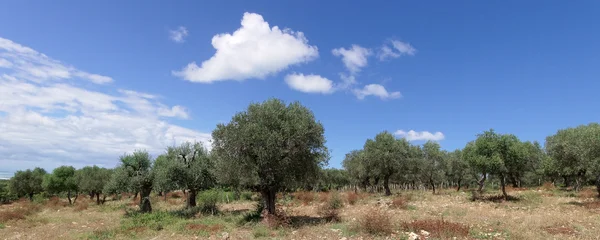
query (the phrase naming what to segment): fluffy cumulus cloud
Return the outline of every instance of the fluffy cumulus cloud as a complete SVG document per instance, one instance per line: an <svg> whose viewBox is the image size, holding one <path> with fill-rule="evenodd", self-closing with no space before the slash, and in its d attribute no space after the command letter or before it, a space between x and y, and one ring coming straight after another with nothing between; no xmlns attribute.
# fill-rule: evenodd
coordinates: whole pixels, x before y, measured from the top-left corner
<svg viewBox="0 0 600 240"><path fill-rule="evenodd" d="M415 55L416 51L417 51L413 46L408 43L396 40L390 40L390 41L382 46L378 54L378 57L380 61L386 60L390 58L397 58L404 55L408 55L412 56Z"/></svg>
<svg viewBox="0 0 600 240"><path fill-rule="evenodd" d="M371 50L362 47L358 45L352 45L350 49L342 48L332 49L332 54L335 56L341 57L343 62L345 66L352 75L360 71L363 67L367 66L368 62L368 57L372 54Z"/></svg>
<svg viewBox="0 0 600 240"><path fill-rule="evenodd" d="M318 75L308 75L293 73L295 74L289 74L285 77L285 81L289 87L295 90L307 93L320 93L325 94L332 93L334 90L332 81L326 78L322 77Z"/></svg>
<svg viewBox="0 0 600 240"><path fill-rule="evenodd" d="M374 96L378 97L383 100L400 98L402 93L398 92L388 92L385 88L385 87L379 84L369 84L360 89L354 89L353 92L358 99L363 99L368 96Z"/></svg>
<svg viewBox="0 0 600 240"><path fill-rule="evenodd" d="M105 83L114 81L109 77L85 72L64 64L32 49L6 39L0 38L0 59L4 59L0 73L0 154L0 165L3 171L11 171L38 166L49 169L65 164L78 167L94 164L111 167L117 163L119 155L138 149L146 149L155 154L162 152L165 147L185 141L200 141L209 146L210 134L182 127L169 123L170 118L189 119L188 111L182 106L168 106L158 101L159 97L154 95L130 90L115 89Z"/></svg>
<svg viewBox="0 0 600 240"><path fill-rule="evenodd" d="M443 133L441 132L437 132L433 133L426 131L416 132L418 131L411 130L407 132L403 130L399 130L395 132L395 135L405 138L409 141L417 141L421 140L428 141L428 140L435 141L439 141L444 139L445 137Z"/></svg>
<svg viewBox="0 0 600 240"><path fill-rule="evenodd" d="M188 31L186 27L180 26L177 29L169 31L169 38L173 41L177 43L182 43L185 41L185 37L187 37L188 33Z"/></svg>
<svg viewBox="0 0 600 240"><path fill-rule="evenodd" d="M203 62L198 66L194 61L179 71L174 71L173 74L182 78L193 82L208 83L227 80L243 80L253 78L261 79L281 71L292 65L308 62L318 57L318 50L316 46L311 46L303 33L287 29L281 29L277 26L270 27L269 23L265 21L261 15L253 13L245 13L241 22L241 27L234 32L215 35L212 39L212 46L216 49L216 53L209 59Z"/></svg>

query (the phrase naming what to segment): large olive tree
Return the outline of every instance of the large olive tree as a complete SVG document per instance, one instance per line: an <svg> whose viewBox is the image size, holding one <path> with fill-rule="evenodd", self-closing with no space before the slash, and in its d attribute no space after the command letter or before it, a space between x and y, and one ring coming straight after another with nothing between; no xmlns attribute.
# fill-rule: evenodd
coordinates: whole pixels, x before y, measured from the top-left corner
<svg viewBox="0 0 600 240"><path fill-rule="evenodd" d="M427 141L422 148L422 160L420 164L421 166L421 176L424 182L430 185L434 194L436 190L436 185L439 185L442 181L444 177L445 171L445 165L444 160L445 152L441 151L441 146L436 142L431 141Z"/></svg>
<svg viewBox="0 0 600 240"><path fill-rule="evenodd" d="M297 102L287 105L279 99L271 99L264 102L251 104L246 111L235 114L228 124L218 124L212 134L213 140L213 151L218 162L219 178L230 184L237 184L254 188L260 192L264 201L267 212L274 215L276 194L282 188L316 180L320 169L328 161L328 152L325 146L324 128L321 123L317 121L311 111Z"/></svg>

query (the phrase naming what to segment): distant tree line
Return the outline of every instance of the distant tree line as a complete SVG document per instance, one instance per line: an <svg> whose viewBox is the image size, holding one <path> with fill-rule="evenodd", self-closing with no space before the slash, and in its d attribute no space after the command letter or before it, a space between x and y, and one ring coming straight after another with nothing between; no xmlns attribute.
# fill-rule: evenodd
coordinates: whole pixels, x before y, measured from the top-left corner
<svg viewBox="0 0 600 240"><path fill-rule="evenodd" d="M168 192L183 191L187 197L185 208L197 207L196 197L199 192L217 187L227 187L239 194L243 190L252 190L260 194L266 211L274 215L277 192L299 189L321 191L337 190L368 191L380 191L389 196L394 189L429 189L435 193L438 189L453 187L457 189L473 187L482 192L487 182L493 180L499 183L503 195L507 198L506 185L516 187L540 185L545 182L573 187L577 190L587 184L597 184L600 197L600 125L595 123L561 130L546 139L545 148L537 142L522 141L512 134L501 134L492 130L484 131L462 149L451 151L442 150L437 142L429 141L421 145L415 145L402 138L398 139L388 132L382 132L367 140L362 149L349 152L343 161L343 169L326 168L329 158L329 152L325 145L324 128L309 109L296 102L287 104L277 99L271 99L264 102L250 104L246 111L235 114L230 122L218 125L212 134L212 150L208 150L200 143L185 143L167 148L164 152L154 158L146 150L136 150L120 157L118 166L113 169L91 166L79 169L69 166L61 166L49 173L40 168L17 171L9 181L0 181L0 201L6 202L23 197L33 199L37 194L65 196L70 204L74 204L79 196L84 194L95 200L97 204L103 204L109 196L119 197L123 193L130 193L139 196L139 207L142 212L152 212L150 197L152 192L165 197Z"/></svg>

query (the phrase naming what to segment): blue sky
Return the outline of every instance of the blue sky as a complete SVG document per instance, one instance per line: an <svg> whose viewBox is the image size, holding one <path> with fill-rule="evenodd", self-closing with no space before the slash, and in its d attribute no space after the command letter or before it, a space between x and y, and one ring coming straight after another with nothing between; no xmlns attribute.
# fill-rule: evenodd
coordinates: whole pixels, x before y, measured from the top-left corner
<svg viewBox="0 0 600 240"><path fill-rule="evenodd" d="M394 2L308 1L219 1L135 2L112 1L92 2L70 1L9 1L0 10L0 64L0 133L0 172L40 166L50 169L63 164L79 166L93 163L113 168L119 155L134 148L146 148L159 154L165 146L186 140L207 141L215 124L229 120L235 112L244 110L248 104L274 97L288 101L299 101L311 109L326 128L327 145L332 151L331 167L339 167L345 153L362 147L365 140L384 130L397 133L413 130L416 134L397 134L412 139L435 139L447 150L461 148L478 133L490 128L505 133L514 133L522 139L542 141L558 129L599 121L600 33L600 3L596 1L481 1ZM196 68L185 68L194 61Z"/></svg>

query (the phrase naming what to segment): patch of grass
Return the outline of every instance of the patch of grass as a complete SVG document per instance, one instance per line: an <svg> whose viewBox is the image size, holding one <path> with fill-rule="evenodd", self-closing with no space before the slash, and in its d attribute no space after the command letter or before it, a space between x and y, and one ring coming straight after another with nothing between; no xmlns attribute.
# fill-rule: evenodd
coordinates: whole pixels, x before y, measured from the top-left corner
<svg viewBox="0 0 600 240"><path fill-rule="evenodd" d="M252 232L254 238L258 238L269 237L271 233L270 234L270 229L265 226L261 224L256 224L253 229Z"/></svg>
<svg viewBox="0 0 600 240"><path fill-rule="evenodd" d="M249 222L259 222L262 217L261 215L264 209L264 204L262 201L258 201L256 205L256 209L245 214L239 223L239 224L243 224Z"/></svg>
<svg viewBox="0 0 600 240"><path fill-rule="evenodd" d="M87 236L87 239L94 240L103 240L114 239L116 235L116 232L113 230L94 230L91 234Z"/></svg>
<svg viewBox="0 0 600 240"><path fill-rule="evenodd" d="M166 226L172 225L179 220L174 215L167 212L161 211L154 211L151 213L146 213L134 212L127 214L121 223L121 229L128 232L139 232L145 228L151 230L158 231L162 230Z"/></svg>
<svg viewBox="0 0 600 240"><path fill-rule="evenodd" d="M356 228L353 228L348 225L344 223L335 223L330 227L333 229L337 229L341 230L343 236L350 237L358 234L358 232L356 230Z"/></svg>
<svg viewBox="0 0 600 240"><path fill-rule="evenodd" d="M40 211L41 209L42 208L40 204L32 203L28 201L20 203L20 204L21 205L10 210L0 212L0 222L6 222L10 220L20 220L24 219L28 216L32 215Z"/></svg>
<svg viewBox="0 0 600 240"><path fill-rule="evenodd" d="M410 197L408 196L398 196L393 199L390 205L391 208L400 209L407 209L408 207L408 202L410 199Z"/></svg>
<svg viewBox="0 0 600 240"><path fill-rule="evenodd" d="M401 224L402 229L406 231L417 232L417 234L420 230L424 230L430 233L430 237L443 239L447 239L455 237L459 238L463 238L469 235L469 226L457 223L447 221L443 220L417 220Z"/></svg>
<svg viewBox="0 0 600 240"><path fill-rule="evenodd" d="M391 216L387 213L381 210L375 209L370 211L361 217L358 222L358 229L363 232L373 235L389 235L393 232L394 228L391 220Z"/></svg>
<svg viewBox="0 0 600 240"><path fill-rule="evenodd" d="M528 192L523 192L520 196L520 197L523 201L525 203L537 205L542 203L543 201L542 195L538 193L533 191L526 191Z"/></svg>
<svg viewBox="0 0 600 240"><path fill-rule="evenodd" d="M197 197L199 203L198 206L201 212L205 214L209 214L214 215L219 213L219 210L217 204L218 203L221 196L220 197L220 192L217 190L208 190L206 191L200 192Z"/></svg>
<svg viewBox="0 0 600 240"><path fill-rule="evenodd" d="M0 229L4 229L5 227L5 225L1 223L0 224Z"/></svg>

